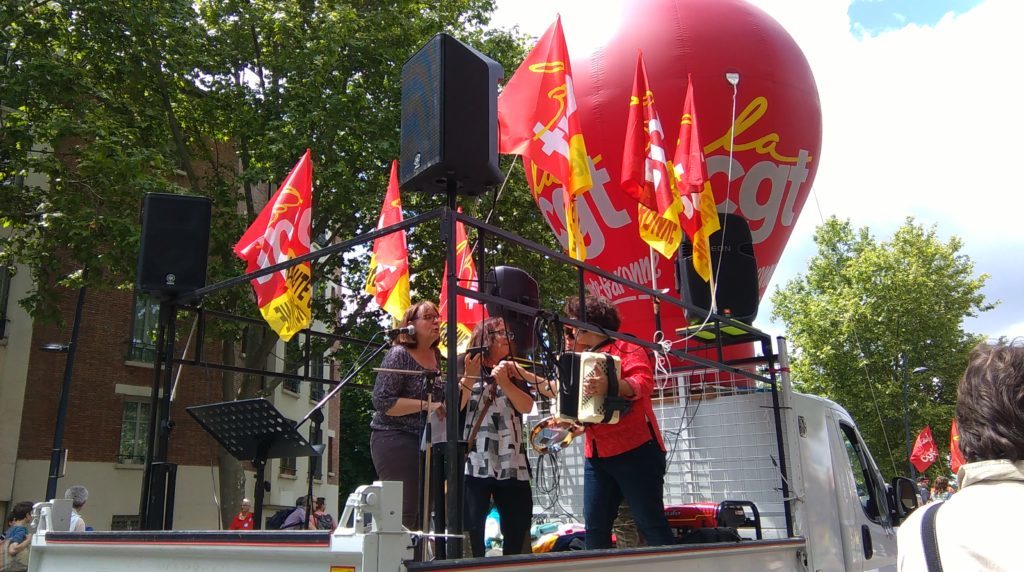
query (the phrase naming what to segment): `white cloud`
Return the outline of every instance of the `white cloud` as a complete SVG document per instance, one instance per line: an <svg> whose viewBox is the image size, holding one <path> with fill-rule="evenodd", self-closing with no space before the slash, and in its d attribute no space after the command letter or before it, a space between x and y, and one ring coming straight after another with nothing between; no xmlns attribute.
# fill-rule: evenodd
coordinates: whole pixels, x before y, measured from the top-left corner
<svg viewBox="0 0 1024 572"><path fill-rule="evenodd" d="M772 281L774 288L802 270L813 251L813 228L831 214L850 219L856 227L869 226L877 237L888 237L908 215L927 225L936 224L941 237L960 236L978 271L992 275L985 294L1004 303L983 317L967 321L967 330L988 335L1024 335L1022 288L1024 279L1016 253L1024 251L1024 192L1020 139L1024 138L1024 114L1016 108L1020 93L1016 60L1024 53L1024 37L1018 26L1024 19L1024 2L1013 0L987 0L964 14L947 13L935 26L910 25L873 36L854 36L847 13L850 0L757 0L753 2L782 24L804 51L816 78L823 112L823 142L813 195L809 198ZM500 0L495 25L519 24L523 31L539 36L560 10L567 35L573 27L612 21L625 4L619 1L557 0ZM764 304L757 324L769 331L781 331L781 325L766 323L771 308ZM631 10L638 9L636 1L628 3Z"/></svg>

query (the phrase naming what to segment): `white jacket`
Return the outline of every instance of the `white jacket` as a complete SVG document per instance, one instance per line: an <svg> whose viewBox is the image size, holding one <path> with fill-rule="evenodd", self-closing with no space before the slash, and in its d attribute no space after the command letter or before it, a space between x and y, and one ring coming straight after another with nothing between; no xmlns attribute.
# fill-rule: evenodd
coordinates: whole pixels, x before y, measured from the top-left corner
<svg viewBox="0 0 1024 572"><path fill-rule="evenodd" d="M1024 555L1019 534L1021 518L1024 513L1024 461L1015 462L996 460L964 464L957 475L962 488L943 504L935 519L937 544L943 568L946 572L973 571L997 571L1024 570ZM911 514L898 530L898 570L902 572L915 572L927 570L921 538L921 525L924 511L922 507Z"/></svg>

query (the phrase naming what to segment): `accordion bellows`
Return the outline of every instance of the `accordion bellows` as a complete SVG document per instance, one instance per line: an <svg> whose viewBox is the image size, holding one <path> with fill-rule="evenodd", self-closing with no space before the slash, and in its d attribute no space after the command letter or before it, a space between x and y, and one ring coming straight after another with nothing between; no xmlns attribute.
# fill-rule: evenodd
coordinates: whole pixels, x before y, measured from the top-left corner
<svg viewBox="0 0 1024 572"><path fill-rule="evenodd" d="M603 375L609 377L609 368L613 368L614 379L618 380L621 375L621 362L619 357L599 352L583 352L579 353L567 352L560 355L558 364L559 376L559 390L556 397L557 418L587 423L602 423L613 424L619 422L620 412L615 410L606 421L606 396L601 395L585 396L582 390L584 380L593 375Z"/></svg>

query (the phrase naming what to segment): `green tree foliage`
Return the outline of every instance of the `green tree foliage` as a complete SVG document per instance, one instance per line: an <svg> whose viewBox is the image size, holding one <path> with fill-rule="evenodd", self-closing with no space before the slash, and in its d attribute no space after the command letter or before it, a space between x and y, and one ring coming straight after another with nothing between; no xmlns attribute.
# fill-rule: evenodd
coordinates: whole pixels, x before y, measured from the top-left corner
<svg viewBox="0 0 1024 572"><path fill-rule="evenodd" d="M975 276L970 258L961 253L960 239L939 240L934 227L925 229L908 218L888 241L877 241L866 227L855 231L849 222L831 218L815 231L817 250L806 271L773 293L774 316L783 321L795 351L792 370L795 384L804 392L826 396L846 408L855 418L883 473L909 474L904 439L902 382L904 373L897 363L901 353L907 356L906 374L912 439L929 424L942 455L931 471L949 472L943 456L948 453L948 437L955 406L957 382L964 369L968 352L980 338L963 330L963 319L993 308L981 292L988 275ZM914 369L925 367L927 371L913 373Z"/></svg>
<svg viewBox="0 0 1024 572"><path fill-rule="evenodd" d="M0 4L0 193L0 221L8 231L0 241L0 263L18 262L31 268L36 289L22 303L36 319L55 319L62 288L80 286L85 265L90 286L132 288L139 235L138 209L144 193L154 191L208 196L213 200L209 284L243 273L244 265L230 250L268 196L308 146L314 160L314 236L345 239L371 229L376 223L392 159L398 157L402 64L434 34L446 31L499 61L510 78L524 54L524 39L513 33L485 29L494 0L386 1L171 0L132 2L121 0L27 0ZM313 274L340 282L347 297L319 300L314 315L347 335L363 336L383 318L362 292L368 253L317 261ZM534 206L519 167L494 207L494 223L552 247L558 246ZM439 227L434 223L409 234L414 296L436 299L443 265ZM519 264L539 278L551 300L560 287L571 288L571 274L541 268L542 261L498 248L490 263ZM258 318L251 290L245 286L219 292L203 301L206 307ZM244 366L259 368L277 337L250 327ZM207 334L222 338L225 362L238 360L242 328L214 325ZM402 197L407 217L444 204L441 196L410 194ZM259 385L252 377L240 382L227 373L223 384L225 397L255 395ZM491 196L462 201L467 213L482 217L492 210Z"/></svg>

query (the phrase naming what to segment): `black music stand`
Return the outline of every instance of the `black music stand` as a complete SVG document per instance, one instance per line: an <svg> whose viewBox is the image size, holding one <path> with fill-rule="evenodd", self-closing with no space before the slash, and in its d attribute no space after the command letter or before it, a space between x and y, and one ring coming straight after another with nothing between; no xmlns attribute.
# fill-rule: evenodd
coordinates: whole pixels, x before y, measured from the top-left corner
<svg viewBox="0 0 1024 572"><path fill-rule="evenodd" d="M265 398L223 402L186 408L189 414L234 457L241 461L251 461L256 469L254 528L261 529L266 463L268 458L316 456L322 454L296 430L296 423L286 418Z"/></svg>

